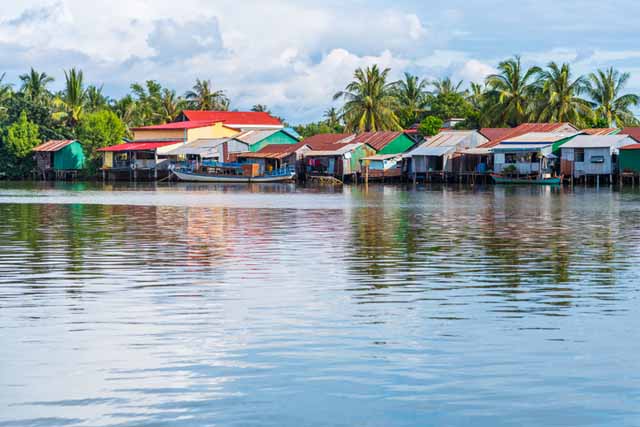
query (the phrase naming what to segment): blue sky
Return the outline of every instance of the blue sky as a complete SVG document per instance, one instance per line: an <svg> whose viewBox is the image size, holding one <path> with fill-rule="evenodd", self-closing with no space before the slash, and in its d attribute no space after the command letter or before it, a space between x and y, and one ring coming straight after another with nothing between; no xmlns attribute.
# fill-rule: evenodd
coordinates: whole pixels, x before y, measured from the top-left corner
<svg viewBox="0 0 640 427"><path fill-rule="evenodd" d="M392 68L394 78L408 71L429 79L449 76L467 81L481 81L503 58L519 53L528 64L544 65L552 60L572 62L576 73L587 73L597 68L613 66L633 74L628 90L640 93L640 48L637 44L638 36L630 18L640 15L640 3L628 1L458 1L336 1L180 0L117 0L88 2L79 0L23 0L3 5L0 21L0 61L9 81L17 82L17 77L31 66L55 76L54 88L61 87L64 68L81 67L90 83L103 84L108 95L119 96L126 92L131 82L156 79L182 93L192 85L196 77L210 79L215 86L226 90L232 100L232 108L245 109L256 103L267 104L274 112L295 124L320 119L323 111L332 105L331 95L347 83L355 68L375 63Z"/></svg>

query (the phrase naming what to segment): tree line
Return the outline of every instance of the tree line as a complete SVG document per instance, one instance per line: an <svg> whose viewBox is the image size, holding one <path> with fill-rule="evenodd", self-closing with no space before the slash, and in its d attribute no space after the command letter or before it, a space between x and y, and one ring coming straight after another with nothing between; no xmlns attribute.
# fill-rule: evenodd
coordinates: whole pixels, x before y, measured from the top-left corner
<svg viewBox="0 0 640 427"><path fill-rule="evenodd" d="M463 88L464 82L446 78L429 82L407 72L400 81L389 81L390 68L382 69L376 65L356 70L352 81L341 91L335 94L334 100L343 100L342 107L323 122L327 127L337 119L346 131L353 132L406 129L419 123L422 133L429 134L437 130L442 121L451 118L461 118L465 120L456 127L466 129L474 129L482 127L513 127L526 122L570 122L581 128L634 126L639 124L631 109L640 102L638 95L624 92L630 77L630 73L622 73L612 68L601 70L582 76L573 75L570 64L551 62L545 67L533 66L528 68L523 66L520 57L516 56L500 63L497 68L498 72L489 76L481 83L471 82L468 88Z"/></svg>

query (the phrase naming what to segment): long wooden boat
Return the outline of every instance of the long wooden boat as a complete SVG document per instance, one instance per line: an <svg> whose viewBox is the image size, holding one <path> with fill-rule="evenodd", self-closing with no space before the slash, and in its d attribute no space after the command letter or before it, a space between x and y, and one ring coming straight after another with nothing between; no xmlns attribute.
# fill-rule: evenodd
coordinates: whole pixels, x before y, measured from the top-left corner
<svg viewBox="0 0 640 427"><path fill-rule="evenodd" d="M173 173L177 178L183 181L194 182L228 183L268 183L285 182L293 180L295 176L295 172L287 172L286 174L270 175L265 175L252 177L239 175L217 175L191 172L174 170Z"/></svg>
<svg viewBox="0 0 640 427"><path fill-rule="evenodd" d="M491 174L493 179L496 184L521 184L544 185L557 185L561 184L561 178L556 177L554 178L535 178L531 179L527 178L518 178L508 177L501 175L495 174Z"/></svg>

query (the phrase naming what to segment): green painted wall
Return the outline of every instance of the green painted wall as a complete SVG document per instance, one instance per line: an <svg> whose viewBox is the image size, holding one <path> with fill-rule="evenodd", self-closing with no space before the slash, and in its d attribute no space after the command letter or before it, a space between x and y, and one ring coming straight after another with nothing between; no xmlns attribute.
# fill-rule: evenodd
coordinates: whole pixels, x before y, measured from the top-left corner
<svg viewBox="0 0 640 427"><path fill-rule="evenodd" d="M268 145L279 144L295 144L299 142L298 140L287 133L283 131L279 131L256 143L249 147L251 152L256 152Z"/></svg>
<svg viewBox="0 0 640 427"><path fill-rule="evenodd" d="M352 152L352 156L350 160L350 167L352 172L356 171L360 172L360 158L371 156L376 154L375 150L367 144L363 144L357 148Z"/></svg>
<svg viewBox="0 0 640 427"><path fill-rule="evenodd" d="M623 172L627 171L634 172L640 172L640 150L620 150L619 155L619 169Z"/></svg>
<svg viewBox="0 0 640 427"><path fill-rule="evenodd" d="M400 154L405 152L409 150L414 144L413 140L405 134L402 134L399 136L377 153L378 154Z"/></svg>
<svg viewBox="0 0 640 427"><path fill-rule="evenodd" d="M54 162L53 166L54 170L79 170L84 168L85 162L85 157L82 145L77 141L74 142L54 153Z"/></svg>

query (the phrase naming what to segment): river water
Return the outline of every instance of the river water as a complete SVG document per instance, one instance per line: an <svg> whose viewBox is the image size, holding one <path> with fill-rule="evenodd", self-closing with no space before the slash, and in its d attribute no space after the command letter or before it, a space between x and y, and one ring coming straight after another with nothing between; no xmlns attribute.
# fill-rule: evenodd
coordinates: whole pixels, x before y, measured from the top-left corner
<svg viewBox="0 0 640 427"><path fill-rule="evenodd" d="M634 190L490 187L348 187L333 190L282 185L262 186L171 185L107 186L91 184L0 184L0 426L460 426L640 426L640 193Z"/></svg>

